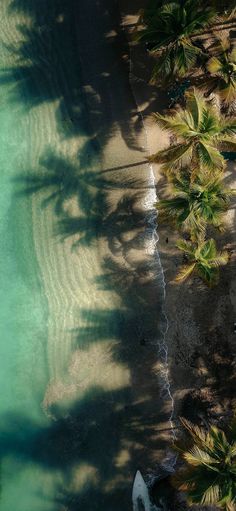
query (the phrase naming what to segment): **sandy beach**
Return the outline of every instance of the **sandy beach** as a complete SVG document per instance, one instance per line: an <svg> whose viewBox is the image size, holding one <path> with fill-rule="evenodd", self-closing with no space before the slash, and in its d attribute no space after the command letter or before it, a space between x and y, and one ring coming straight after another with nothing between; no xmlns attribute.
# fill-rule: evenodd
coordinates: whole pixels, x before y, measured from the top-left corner
<svg viewBox="0 0 236 511"><path fill-rule="evenodd" d="M174 403L174 417L177 422L179 416L183 416L195 422L225 418L231 415L235 406L236 350L234 327L236 315L235 282L235 209L233 206L226 215L225 224L225 232L218 235L219 247L228 249L230 254L230 262L221 272L219 284L213 289L209 289L196 278L180 285L173 282L177 270L182 263L182 255L176 250L175 243L180 236L166 225L158 225L157 229L159 240L157 246L160 256L166 284L166 295L164 308L168 321L168 330L167 335L169 375ZM152 111L164 112L168 106L168 97L149 83L151 64L150 58L144 48L135 43L132 36L139 9L144 7L144 2L126 2L120 1L123 17L123 22L130 45L131 59L131 79L137 102L146 128L149 154L152 154L158 150L168 146L168 136L155 125L151 117ZM157 197L163 196L165 181L158 165L153 165L155 175ZM235 189L235 164L229 161L226 173L226 184Z"/></svg>

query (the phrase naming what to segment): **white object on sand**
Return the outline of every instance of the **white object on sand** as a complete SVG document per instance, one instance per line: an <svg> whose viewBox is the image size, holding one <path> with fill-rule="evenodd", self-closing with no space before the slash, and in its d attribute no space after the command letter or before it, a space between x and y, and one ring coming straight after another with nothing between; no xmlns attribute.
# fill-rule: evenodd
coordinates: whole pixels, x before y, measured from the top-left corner
<svg viewBox="0 0 236 511"><path fill-rule="evenodd" d="M152 511L153 507L151 504L148 489L140 471L138 469L137 471L134 480L132 493L133 511Z"/></svg>

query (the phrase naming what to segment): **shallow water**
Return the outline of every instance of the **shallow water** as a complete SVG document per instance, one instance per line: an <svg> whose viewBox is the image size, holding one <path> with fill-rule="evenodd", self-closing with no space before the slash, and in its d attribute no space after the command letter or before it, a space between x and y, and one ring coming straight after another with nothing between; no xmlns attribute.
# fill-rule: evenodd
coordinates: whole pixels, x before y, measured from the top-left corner
<svg viewBox="0 0 236 511"><path fill-rule="evenodd" d="M166 323L161 311L163 299L163 280L159 262L147 253L153 234L141 205L147 198L149 170L145 163L145 140L142 125L128 81L127 51L120 28L116 2L88 0L78 3L71 0L2 0L1 6L0 99L1 225L1 392L0 448L2 464L0 509L4 511L26 511L93 510L114 511L130 509L132 478L138 466L145 470L153 467L154 450L160 446L155 438L155 424L164 414L159 396L157 373L153 371L157 356L156 344Z"/></svg>

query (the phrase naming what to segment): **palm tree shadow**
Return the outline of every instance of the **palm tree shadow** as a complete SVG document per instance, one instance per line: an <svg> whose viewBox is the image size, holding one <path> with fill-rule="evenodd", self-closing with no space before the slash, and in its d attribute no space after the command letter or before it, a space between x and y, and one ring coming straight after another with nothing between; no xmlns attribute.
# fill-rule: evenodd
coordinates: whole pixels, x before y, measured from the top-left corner
<svg viewBox="0 0 236 511"><path fill-rule="evenodd" d="M27 5L21 0L13 0L10 6L9 13L24 12L31 18L31 26L21 25L17 27L21 35L21 42L16 46L8 46L9 51L16 56L18 65L1 72L0 81L16 84L13 91L12 101L22 99L26 107L30 109L43 103L59 100L56 116L58 130L62 138L86 135L95 145L98 152L102 151L112 136L118 125L125 144L136 151L142 151L136 140L137 133L141 130L141 118L138 123L137 108L131 92L127 101L127 92L130 88L128 77L128 63L124 60L127 50L120 24L117 8L105 0L99 4L88 6L82 4L78 5L72 0L51 0L42 7L40 2L29 1ZM88 43L88 36L86 28L91 22L91 12L98 10L95 16L100 20L100 24L95 24L92 16L94 44ZM110 90L115 100L112 104L112 113L109 99ZM93 46L98 42L95 55Z"/></svg>
<svg viewBox="0 0 236 511"><path fill-rule="evenodd" d="M165 323L165 318L162 312L162 307L164 290L162 288L162 275L159 273L160 269L158 262L150 256L148 256L140 261L135 260L125 264L118 262L115 258L109 257L105 258L103 265L104 273L96 279L98 289L106 290L115 289L117 294L121 297L125 313L123 317L123 335L126 333L125 337L129 336L131 344L135 340L139 342L144 337L149 344L155 343L162 337L161 331ZM129 342L127 338L123 344L126 346Z"/></svg>
<svg viewBox="0 0 236 511"><path fill-rule="evenodd" d="M42 209L53 203L55 215L61 219L62 223L71 222L73 232L73 225L77 225L74 219L67 218L67 205L69 201L75 200L81 213L88 216L92 213L99 209L100 211L100 217L105 216L108 210L105 199L106 191L110 190L127 188L140 190L145 187L143 180L130 177L121 180L114 177L114 171L112 177L103 176L103 171L95 171L90 169L90 162L84 163L82 158L75 162L70 161L62 155L56 155L49 147L39 161L40 167L38 172L30 173L18 176L15 180L19 185L18 196L35 194L43 192L43 198L41 203ZM84 224L80 218L82 225L86 226L86 221ZM102 218L98 218L97 221L102 221ZM91 226L94 222L91 218ZM61 218L65 215L65 219Z"/></svg>
<svg viewBox="0 0 236 511"><path fill-rule="evenodd" d="M46 426L41 426L27 417L17 413L9 414L2 418L1 427L0 454L3 461L6 457L13 456L26 464L30 463L50 471L52 474L60 472L63 478L63 488L57 489L58 501L66 503L71 511L75 509L75 504L86 505L86 509L107 511L111 509L120 509L121 502L126 510L130 508L131 493L127 489L127 477L132 482L132 474L130 470L130 460L132 456L140 457L139 444L144 445L144 437L143 426L148 417L141 420L141 404L133 404L130 408L126 406L129 389L124 389L113 391L106 391L101 388L97 387L88 391L83 398L74 404L67 413L66 418L62 416L60 409L54 406L52 411L57 420L51 422ZM87 485L79 489L71 483L76 475L89 469ZM129 454L119 466L118 460L124 450L124 445L127 445L127 450ZM150 434L154 434L154 429L150 428ZM128 447L131 439L133 447ZM96 497L96 502L90 497Z"/></svg>
<svg viewBox="0 0 236 511"><path fill-rule="evenodd" d="M143 249L144 243L144 237L149 235L146 229L147 225L146 214L142 211L138 211L135 207L141 195L138 193L130 197L129 194L123 195L114 209L108 205L106 194L102 191L98 191L96 195L88 218L66 216L58 222L58 227L57 232L62 241L71 236L75 237L73 244L74 250L81 244L90 244L95 240L99 238L103 238L107 240L110 252L116 256L120 253L127 254L130 248Z"/></svg>
<svg viewBox="0 0 236 511"><path fill-rule="evenodd" d="M136 381L143 362L142 350L141 346L153 350L153 346L157 346L166 327L166 319L162 311L162 302L163 298L157 276L158 267L152 258L130 264L119 263L114 257L108 257L104 260L103 267L104 271L96 280L98 290L115 290L121 301L122 305L120 309L88 311L83 309L80 311L81 317L81 327L73 329L72 334L75 340L75 349L89 350L91 345L103 341L109 342L112 360L129 368L132 380Z"/></svg>
<svg viewBox="0 0 236 511"><path fill-rule="evenodd" d="M81 172L81 165L70 161L62 155L58 156L49 148L40 159L39 163L41 167L39 172L29 173L18 176L15 180L19 185L18 196L30 195L44 192L41 204L43 209L53 203L54 207L55 216L60 217L66 213L66 205L68 201L75 199L80 209L85 212L89 211L92 205L93 199L93 188L96 189L96 174L88 171Z"/></svg>

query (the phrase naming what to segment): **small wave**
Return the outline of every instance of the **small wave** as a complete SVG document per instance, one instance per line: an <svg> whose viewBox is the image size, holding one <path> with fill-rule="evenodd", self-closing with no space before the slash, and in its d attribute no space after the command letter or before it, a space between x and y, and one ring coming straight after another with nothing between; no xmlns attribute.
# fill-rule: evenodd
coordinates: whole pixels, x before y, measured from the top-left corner
<svg viewBox="0 0 236 511"><path fill-rule="evenodd" d="M156 266L156 277L159 285L163 290L163 305L161 309L162 320L160 326L160 330L162 334L162 338L155 341L158 348L158 353L160 360L158 375L161 388L161 399L170 401L170 415L168 420L171 428L172 442L176 439L174 424L174 414L175 406L174 399L171 392L171 385L169 377L168 350L168 346L166 342L166 336L169 326L168 319L164 309L164 305L166 294L166 286L163 268L157 246L159 239L157 232L158 222L157 224L158 212L155 206L158 200L156 190L154 170L150 162L149 167L148 190L141 202L142 207L147 213L145 218L147 225L144 240L144 247L146 254L150 255L155 258ZM126 39L129 47L129 79L131 88L138 113L141 119L145 135L145 145L147 153L150 154L148 140L149 136L144 116L140 110L135 90L134 81L137 79L133 71L133 64L131 52L131 48L129 44L127 35ZM162 468L168 472L173 472L176 461L176 456L170 449L162 463ZM147 474L148 482L148 486L152 485L156 479L156 473ZM126 34L126 29L121 16L121 21L123 30ZM150 264L153 268L152 261Z"/></svg>

